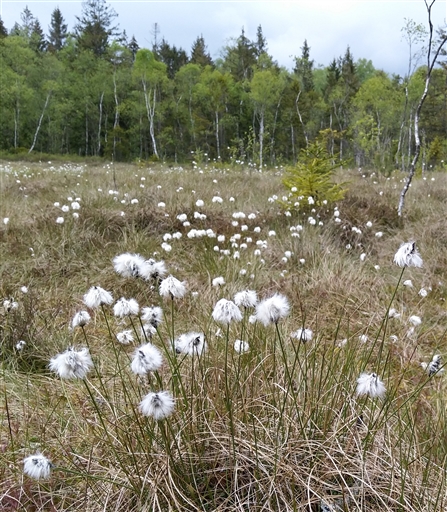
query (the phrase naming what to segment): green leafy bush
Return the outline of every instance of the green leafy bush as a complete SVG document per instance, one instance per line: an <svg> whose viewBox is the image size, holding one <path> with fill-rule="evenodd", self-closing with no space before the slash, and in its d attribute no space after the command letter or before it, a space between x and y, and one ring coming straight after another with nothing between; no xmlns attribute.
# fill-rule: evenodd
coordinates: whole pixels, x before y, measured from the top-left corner
<svg viewBox="0 0 447 512"><path fill-rule="evenodd" d="M301 149L301 157L295 166L289 167L283 179L283 183L289 191L289 199L288 206L300 201L305 197L306 203L310 197L314 200L308 203L320 206L324 201L329 203L341 200L346 192L345 183L336 183L334 180L335 171L340 164L335 164L331 156L321 142L315 141L306 148Z"/></svg>

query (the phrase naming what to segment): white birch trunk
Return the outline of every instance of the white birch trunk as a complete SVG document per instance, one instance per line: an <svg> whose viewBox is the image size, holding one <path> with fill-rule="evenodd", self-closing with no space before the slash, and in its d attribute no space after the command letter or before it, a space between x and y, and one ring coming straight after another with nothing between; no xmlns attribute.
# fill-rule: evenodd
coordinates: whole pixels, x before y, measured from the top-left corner
<svg viewBox="0 0 447 512"><path fill-rule="evenodd" d="M34 135L33 142L28 152L28 154L32 152L35 146L37 139L39 131L40 131L41 125L45 111L48 105L52 92L53 91L49 91L47 95L45 103L41 114L38 122L38 126L37 127Z"/></svg>

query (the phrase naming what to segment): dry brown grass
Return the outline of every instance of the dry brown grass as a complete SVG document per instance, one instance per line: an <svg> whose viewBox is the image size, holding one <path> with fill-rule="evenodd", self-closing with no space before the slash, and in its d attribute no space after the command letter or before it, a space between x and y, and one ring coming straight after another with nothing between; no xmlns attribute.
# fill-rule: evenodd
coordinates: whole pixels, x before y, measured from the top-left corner
<svg viewBox="0 0 447 512"><path fill-rule="evenodd" d="M289 217L268 197L284 195L278 171L253 174L222 169L185 170L158 166L146 169L128 165L63 166L5 163L0 171L0 220L9 216L9 224L0 223L0 297L17 299L20 308L10 314L0 309L3 405L0 410L0 502L2 510L257 511L320 511L324 501L338 510L439 512L445 509L445 377L427 378L420 365L438 352L445 356L445 282L447 228L443 216L447 177L437 173L415 181L408 195L405 219L395 215L402 175L362 177L357 171L345 171L341 179L350 182L350 190L339 206L341 223L335 223L332 205L311 214L324 224L310 227L307 213L294 212ZM143 394L156 386L155 380L139 381L129 370L129 359L135 347L123 347L111 339L102 314L96 311L85 332L96 367L86 382L62 382L48 371L48 360L69 345L84 346L83 332L67 330L73 314L83 307L82 295L96 283L113 292L114 297L134 297L141 306L163 304L166 317L154 342L164 351L165 363L158 377L177 397L174 417L158 424L141 416L137 406ZM206 333L209 349L200 360L175 358L169 345L172 322L170 306L149 283L118 277L111 264L113 257L126 251L165 260L170 272L187 283L189 295L174 304L175 334L193 330ZM279 291L291 301L291 315L276 328L247 323L231 325L228 334L210 318L215 302L246 288L256 289L261 299ZM398 286L400 270L391 263L400 242L415 239L424 259L424 269L405 269L404 279L412 279L413 287ZM58 466L48 481L34 482L22 473L22 458L40 449ZM361 371L377 371L387 385L385 401L355 398L356 379ZM289 337L299 326L313 329L314 340L301 345ZM81 197L78 220L52 203L69 204L68 197ZM191 227L226 236L222 244L215 238L187 238ZM249 340L251 351L241 357L232 351L232 342L238 338ZM231 246L230 238L238 233L253 240L246 249ZM171 240L172 252L162 250L163 234L182 232L181 240ZM408 317L417 314L424 320L409 337ZM384 320L394 294L392 305L401 314L400 318ZM233 212L256 213L233 226ZM114 333L125 327L108 312L108 320ZM253 255L257 239L268 243L259 256ZM219 275L227 282L222 288L213 288L210 282ZM185 212L192 225L186 229L176 217ZM28 343L22 353L13 348L20 338ZM292 237L290 227L303 225L300 237ZM195 210L206 214L206 220L194 220ZM216 245L231 252L229 257L214 250ZM223 197L223 204L211 202L215 194ZM430 293L424 298L417 294L422 286ZM63 226L55 223L59 215L66 217ZM282 261L285 251L293 252L287 262ZM199 198L205 201L204 208L194 205ZM19 291L24 284L30 289L25 295ZM370 341L362 343L358 336L367 335Z"/></svg>

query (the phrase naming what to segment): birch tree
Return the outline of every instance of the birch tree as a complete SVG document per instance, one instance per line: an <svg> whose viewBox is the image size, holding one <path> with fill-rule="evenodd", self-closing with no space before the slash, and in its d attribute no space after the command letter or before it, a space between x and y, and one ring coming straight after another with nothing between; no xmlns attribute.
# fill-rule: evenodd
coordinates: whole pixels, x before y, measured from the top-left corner
<svg viewBox="0 0 447 512"><path fill-rule="evenodd" d="M137 52L133 69L133 76L140 85L142 90L147 117L149 124L149 129L153 153L159 159L159 155L155 133L155 118L158 106L158 102L163 83L167 80L166 73L166 64L156 61L152 52L146 49L142 49Z"/></svg>
<svg viewBox="0 0 447 512"><path fill-rule="evenodd" d="M419 133L419 122L421 110L428 93L432 72L441 51L447 41L447 33L443 30L439 30L439 38L435 43L434 38L434 30L432 20L432 8L436 0L429 1L424 0L427 12L429 29L427 34L429 35L426 62L426 72L424 90L416 108L414 116L414 133L415 149L406 180L400 195L398 206L398 216L402 216L406 195L414 176L421 149L421 143Z"/></svg>

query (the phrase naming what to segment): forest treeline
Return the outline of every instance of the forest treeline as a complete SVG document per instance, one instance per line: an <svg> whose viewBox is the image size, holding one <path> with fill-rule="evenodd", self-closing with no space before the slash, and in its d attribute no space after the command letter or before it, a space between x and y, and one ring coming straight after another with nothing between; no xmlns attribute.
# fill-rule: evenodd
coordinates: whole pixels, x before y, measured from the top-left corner
<svg viewBox="0 0 447 512"><path fill-rule="evenodd" d="M181 162L200 157L225 162L238 160L259 165L275 165L297 161L300 150L318 138L325 142L332 157L360 166L373 166L380 169L407 168L411 157L413 115L424 86L425 66L413 66L417 56L409 54L408 74L402 77L375 69L372 62L361 58L355 61L350 48L324 68L315 64L306 40L299 49L291 71L279 66L268 52L268 44L259 25L254 41L242 33L223 48L221 58L212 60L202 35L196 38L189 53L163 39L154 41L151 49L140 48L134 37L130 38L116 26L117 13L103 0L87 0L71 33L59 8L53 11L47 35L27 6L13 27L8 31L0 18L0 151L12 153L31 152L107 157L115 160L158 159ZM428 168L442 164L447 155L447 68L442 63L433 72L428 96L421 116L422 164ZM424 28L408 20L402 34L411 49L424 38Z"/></svg>

